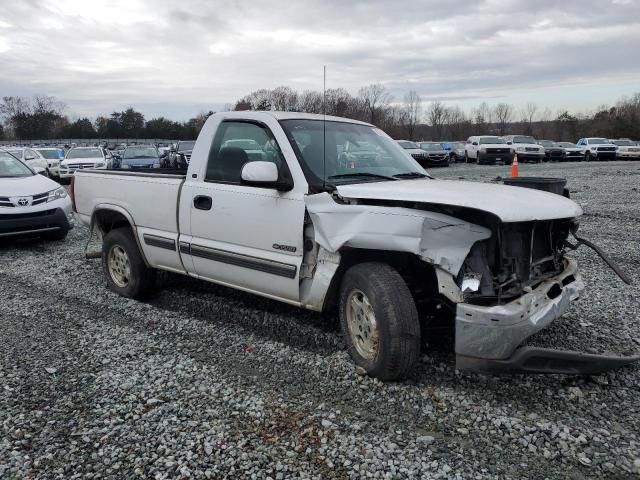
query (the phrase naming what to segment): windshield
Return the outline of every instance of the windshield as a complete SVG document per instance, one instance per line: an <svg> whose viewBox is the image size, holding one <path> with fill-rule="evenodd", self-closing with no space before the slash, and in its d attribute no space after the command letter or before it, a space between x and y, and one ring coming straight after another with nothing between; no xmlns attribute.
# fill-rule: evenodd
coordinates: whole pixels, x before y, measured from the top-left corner
<svg viewBox="0 0 640 480"><path fill-rule="evenodd" d="M134 147L129 147L125 149L123 156L124 159L147 158L151 157L155 158L158 157L157 151L155 147L147 146L138 146Z"/></svg>
<svg viewBox="0 0 640 480"><path fill-rule="evenodd" d="M63 154L62 150L56 149L38 149L37 151L46 159L60 159L64 158L64 154Z"/></svg>
<svg viewBox="0 0 640 480"><path fill-rule="evenodd" d="M561 142L560 141L559 146L566 148L576 148L576 145L572 143L568 142Z"/></svg>
<svg viewBox="0 0 640 480"><path fill-rule="evenodd" d="M547 140L540 140L538 143L542 146L547 147L551 147L555 146L554 142Z"/></svg>
<svg viewBox="0 0 640 480"><path fill-rule="evenodd" d="M320 189L326 183L335 185L388 180L395 180L397 175L401 178L413 178L427 176L426 172L413 158L402 150L395 141L379 129L370 126L343 122L295 119L297 120L284 120L280 122L299 159L310 185Z"/></svg>
<svg viewBox="0 0 640 480"><path fill-rule="evenodd" d="M23 156L23 150L7 150L8 154L9 153L20 160Z"/></svg>
<svg viewBox="0 0 640 480"><path fill-rule="evenodd" d="M68 152L66 158L69 159L92 158L102 158L102 153L100 149L96 148L86 148L81 149L73 149Z"/></svg>
<svg viewBox="0 0 640 480"><path fill-rule="evenodd" d="M453 143L452 146L452 148L457 150L460 149L464 149L465 145L464 143Z"/></svg>
<svg viewBox="0 0 640 480"><path fill-rule="evenodd" d="M398 144L404 149L418 149L418 145L416 143L409 141L397 141Z"/></svg>
<svg viewBox="0 0 640 480"><path fill-rule="evenodd" d="M609 144L609 141L603 138L591 138L593 139L589 139L588 142L590 144Z"/></svg>
<svg viewBox="0 0 640 480"><path fill-rule="evenodd" d="M513 139L513 143L526 144L535 144L536 142L534 138L529 136L514 136Z"/></svg>
<svg viewBox="0 0 640 480"><path fill-rule="evenodd" d="M479 140L479 144L505 144L505 142L502 138L498 137L481 137Z"/></svg>
<svg viewBox="0 0 640 480"><path fill-rule="evenodd" d="M32 176L34 174L28 167L13 156L6 152L0 151L0 178L12 178Z"/></svg>
<svg viewBox="0 0 640 480"><path fill-rule="evenodd" d="M195 143L195 141L187 141L183 142L178 142L177 147L177 151L184 151L193 150Z"/></svg>
<svg viewBox="0 0 640 480"><path fill-rule="evenodd" d="M613 142L613 143L618 146L634 146L634 143L629 140L617 140Z"/></svg>
<svg viewBox="0 0 640 480"><path fill-rule="evenodd" d="M420 145L420 149L427 151L439 151L443 150L443 146L441 144L435 143L421 143Z"/></svg>

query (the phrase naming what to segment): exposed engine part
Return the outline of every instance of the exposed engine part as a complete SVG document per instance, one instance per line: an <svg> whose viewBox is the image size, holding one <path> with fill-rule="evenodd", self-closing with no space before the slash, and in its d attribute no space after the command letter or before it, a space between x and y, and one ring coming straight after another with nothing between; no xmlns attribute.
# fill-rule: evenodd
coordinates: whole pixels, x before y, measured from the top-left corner
<svg viewBox="0 0 640 480"><path fill-rule="evenodd" d="M564 269L565 255L565 242L573 225L569 220L552 220L545 221L509 223L496 225L494 235L489 239L475 243L465 261L457 280L467 302L486 305L499 304L510 301L549 278L559 274Z"/></svg>
<svg viewBox="0 0 640 480"><path fill-rule="evenodd" d="M619 277L623 281L628 285L632 285L632 281L630 277L614 262L608 256L601 248L589 241L576 235L575 231L572 231L572 234L578 242L577 244L573 244L566 240L564 244L573 250L576 250L581 244L586 246L594 250L602 259Z"/></svg>

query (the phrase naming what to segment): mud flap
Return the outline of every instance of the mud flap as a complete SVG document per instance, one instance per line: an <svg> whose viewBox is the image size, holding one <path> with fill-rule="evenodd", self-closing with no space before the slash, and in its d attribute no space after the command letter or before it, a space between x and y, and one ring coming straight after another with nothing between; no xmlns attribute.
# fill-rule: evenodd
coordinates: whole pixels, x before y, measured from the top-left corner
<svg viewBox="0 0 640 480"><path fill-rule="evenodd" d="M614 356L590 354L572 351L567 351L534 347L520 347L509 358L500 360L472 357L461 355L456 355L456 368L460 370L467 370L485 373L520 373L524 372L558 374L597 374L621 367L635 362L640 361L640 355L628 356Z"/></svg>

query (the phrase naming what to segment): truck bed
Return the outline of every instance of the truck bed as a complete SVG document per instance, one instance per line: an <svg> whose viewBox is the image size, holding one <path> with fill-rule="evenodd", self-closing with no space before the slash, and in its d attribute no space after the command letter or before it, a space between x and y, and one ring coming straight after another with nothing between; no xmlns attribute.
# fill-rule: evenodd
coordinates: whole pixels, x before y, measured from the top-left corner
<svg viewBox="0 0 640 480"><path fill-rule="evenodd" d="M76 178L74 182L74 191L78 213L83 222L89 223L94 210L102 205L115 205L125 210L132 219L137 227L150 227L157 230L173 233L177 233L178 229L177 220L177 208L180 189L186 177L186 170L177 170L163 169L161 174L159 170L151 172L136 170L88 170L75 172Z"/></svg>

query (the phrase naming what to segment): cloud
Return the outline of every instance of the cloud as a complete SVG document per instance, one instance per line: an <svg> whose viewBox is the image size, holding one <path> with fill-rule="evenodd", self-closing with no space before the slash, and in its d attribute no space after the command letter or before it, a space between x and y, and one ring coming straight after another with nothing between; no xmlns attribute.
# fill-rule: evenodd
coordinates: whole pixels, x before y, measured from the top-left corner
<svg viewBox="0 0 640 480"><path fill-rule="evenodd" d="M149 115L172 112L177 119L184 119L203 109L218 108L256 89L287 85L297 89L322 89L322 65L327 65L329 87L343 87L355 93L360 86L379 81L387 85L398 99L409 89L416 89L424 98L471 101L492 98L515 102L524 97L542 104L550 100L546 92L559 86L598 85L604 98L585 98L583 108L590 108L613 99L621 78L630 83L640 79L640 63L633 61L640 41L640 2L585 0L501 0L423 1L353 0L241 2L235 1L182 0L179 4L169 0L29 0L7 3L0 13L0 61L4 68L0 80L0 95L46 93L66 102L69 113L93 116L134 105Z"/></svg>

